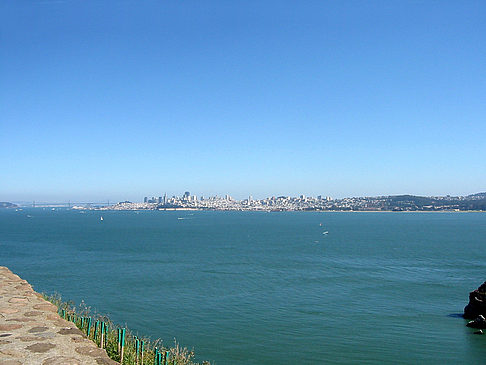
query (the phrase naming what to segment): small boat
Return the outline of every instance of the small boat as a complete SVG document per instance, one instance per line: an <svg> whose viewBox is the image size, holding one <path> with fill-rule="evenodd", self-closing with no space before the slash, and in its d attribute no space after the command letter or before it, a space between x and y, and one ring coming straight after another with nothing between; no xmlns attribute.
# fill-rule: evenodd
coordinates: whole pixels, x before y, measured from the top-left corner
<svg viewBox="0 0 486 365"><path fill-rule="evenodd" d="M101 221L103 221L103 217L101 215L100 220Z"/></svg>
<svg viewBox="0 0 486 365"><path fill-rule="evenodd" d="M326 231L321 234L326 235L328 234L328 231Z"/></svg>

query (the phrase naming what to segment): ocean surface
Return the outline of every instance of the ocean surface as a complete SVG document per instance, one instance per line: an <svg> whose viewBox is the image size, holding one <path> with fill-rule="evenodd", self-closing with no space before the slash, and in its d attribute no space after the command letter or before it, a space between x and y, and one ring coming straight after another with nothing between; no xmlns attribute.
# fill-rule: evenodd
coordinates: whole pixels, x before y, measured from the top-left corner
<svg viewBox="0 0 486 365"><path fill-rule="evenodd" d="M30 282L38 292L57 293L78 303L83 300L99 313L107 314L115 321L153 339L160 338L168 345L176 341L195 350L198 360L211 360L215 365L232 364L482 364L486 363L486 336L473 335L460 315L468 301L468 293L486 280L486 213L412 213L264 212L140 211L85 211L33 208L20 211L0 209L0 263Z"/></svg>

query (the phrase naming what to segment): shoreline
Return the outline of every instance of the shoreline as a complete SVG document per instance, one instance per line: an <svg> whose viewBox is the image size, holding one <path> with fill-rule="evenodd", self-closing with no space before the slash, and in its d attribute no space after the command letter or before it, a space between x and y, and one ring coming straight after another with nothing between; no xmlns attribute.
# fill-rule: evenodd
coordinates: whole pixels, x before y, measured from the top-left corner
<svg viewBox="0 0 486 365"><path fill-rule="evenodd" d="M110 209L106 208L96 209L87 209L72 209L81 211L85 210L98 211L135 211L139 212L148 211L206 211L215 212L213 211L222 212L251 212L274 213L294 212L313 213L325 213L329 212L336 213L486 213L486 210L413 210L396 211L392 210L273 210L229 209L209 209L187 208L154 209Z"/></svg>

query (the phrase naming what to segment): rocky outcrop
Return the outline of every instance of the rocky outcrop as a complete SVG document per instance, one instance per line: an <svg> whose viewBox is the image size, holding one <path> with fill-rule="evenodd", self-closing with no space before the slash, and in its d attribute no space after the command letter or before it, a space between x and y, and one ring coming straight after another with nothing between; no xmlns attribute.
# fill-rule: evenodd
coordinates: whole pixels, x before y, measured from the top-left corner
<svg viewBox="0 0 486 365"><path fill-rule="evenodd" d="M469 293L469 302L464 309L464 318L469 319L476 319L479 315L486 316L486 282L484 282L479 288Z"/></svg>
<svg viewBox="0 0 486 365"><path fill-rule="evenodd" d="M480 315L479 315L476 319L468 322L466 326L469 327L479 329L486 329L486 320L484 316Z"/></svg>

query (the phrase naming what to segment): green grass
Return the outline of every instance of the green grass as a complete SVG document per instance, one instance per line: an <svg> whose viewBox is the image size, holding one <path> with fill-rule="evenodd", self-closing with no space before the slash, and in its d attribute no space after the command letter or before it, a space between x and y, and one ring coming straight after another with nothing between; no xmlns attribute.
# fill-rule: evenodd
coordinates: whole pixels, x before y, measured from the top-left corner
<svg viewBox="0 0 486 365"><path fill-rule="evenodd" d="M42 294L44 298L58 307L58 312L61 317L72 322L90 339L99 347L101 347L101 322L105 323L107 331L106 341L103 341L103 345L109 357L114 360L120 362L119 343L119 338L118 331L123 328L114 323L106 316L94 313L93 315L90 307L86 306L84 302L77 306L71 301L67 302L63 302L59 294L50 295ZM153 341L148 338L134 335L129 329L125 329L125 340L123 354L123 364L132 365L199 365L198 363L193 362L194 356L194 351L181 346L175 341L172 347L166 347L160 339ZM137 361L136 340L138 338L139 342L138 363ZM143 363L141 353L141 341L144 341ZM157 353L161 353L161 361L157 362ZM88 334L88 328L89 318L91 318L91 327ZM97 331L95 330L97 321L100 323ZM210 365L210 363L205 361L200 365ZM167 356L167 362L163 359Z"/></svg>

